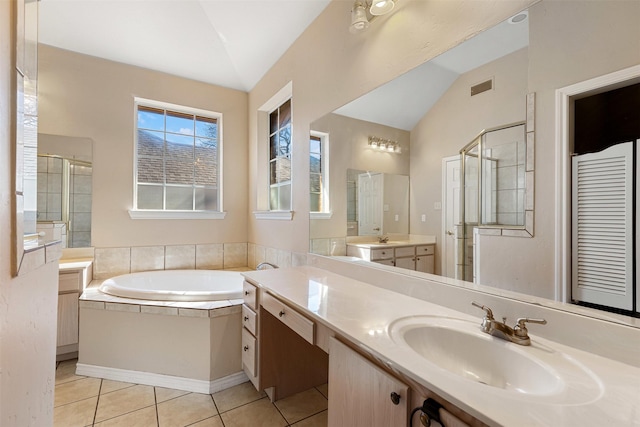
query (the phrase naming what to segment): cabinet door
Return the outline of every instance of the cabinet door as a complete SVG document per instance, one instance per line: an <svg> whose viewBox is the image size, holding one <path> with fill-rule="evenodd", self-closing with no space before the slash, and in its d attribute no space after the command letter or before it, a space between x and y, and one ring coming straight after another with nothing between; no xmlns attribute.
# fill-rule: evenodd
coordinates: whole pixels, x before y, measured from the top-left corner
<svg viewBox="0 0 640 427"><path fill-rule="evenodd" d="M339 341L332 337L330 341L329 364L329 384L328 425L332 427L367 427L371 426L384 427L406 426L408 418L409 392L409 387L361 356ZM400 401L393 402L391 397L394 392Z"/></svg>
<svg viewBox="0 0 640 427"><path fill-rule="evenodd" d="M412 257L400 258L396 258L395 261L395 265L396 267L414 270L416 269L415 257L411 256Z"/></svg>
<svg viewBox="0 0 640 427"><path fill-rule="evenodd" d="M434 273L434 255L422 255L416 257L415 269L418 271L428 273Z"/></svg>
<svg viewBox="0 0 640 427"><path fill-rule="evenodd" d="M79 294L77 293L60 294L58 298L58 314L57 337L57 347L79 343L78 342L78 300Z"/></svg>

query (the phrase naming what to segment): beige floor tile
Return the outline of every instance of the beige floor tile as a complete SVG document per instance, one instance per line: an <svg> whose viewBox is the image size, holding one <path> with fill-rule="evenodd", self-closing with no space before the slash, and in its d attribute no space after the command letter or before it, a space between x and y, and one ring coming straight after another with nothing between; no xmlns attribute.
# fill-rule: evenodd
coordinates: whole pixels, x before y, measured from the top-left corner
<svg viewBox="0 0 640 427"><path fill-rule="evenodd" d="M328 384L325 384L317 387L316 388L324 397L328 399Z"/></svg>
<svg viewBox="0 0 640 427"><path fill-rule="evenodd" d="M137 410L124 415L109 419L100 423L95 424L95 427L153 427L157 426L156 406L151 406L149 407Z"/></svg>
<svg viewBox="0 0 640 427"><path fill-rule="evenodd" d="M83 427L92 425L95 413L98 397L94 397L74 402L54 408L54 427Z"/></svg>
<svg viewBox="0 0 640 427"><path fill-rule="evenodd" d="M182 427L211 417L218 414L210 394L191 393L157 404L159 427Z"/></svg>
<svg viewBox="0 0 640 427"><path fill-rule="evenodd" d="M276 401L275 404L284 416L287 421L291 424L318 413L327 409L328 401L319 391L314 388L309 390L295 394L286 398Z"/></svg>
<svg viewBox="0 0 640 427"><path fill-rule="evenodd" d="M188 427L224 427L221 419L219 415L214 416L216 417L212 417L191 425Z"/></svg>
<svg viewBox="0 0 640 427"><path fill-rule="evenodd" d="M156 398L156 402L159 403L181 396L191 393L186 391L167 388L159 387L155 387Z"/></svg>
<svg viewBox="0 0 640 427"><path fill-rule="evenodd" d="M98 396L100 388L101 379L95 378L84 378L64 383L55 386L54 393L54 407L85 399L91 397Z"/></svg>
<svg viewBox="0 0 640 427"><path fill-rule="evenodd" d="M328 427L328 411L327 410L308 418L302 420L292 425L294 427Z"/></svg>
<svg viewBox="0 0 640 427"><path fill-rule="evenodd" d="M251 382L246 382L230 388L229 388L213 394L213 398L220 412L221 413L260 399L267 395L263 392L258 392L252 384Z"/></svg>
<svg viewBox="0 0 640 427"><path fill-rule="evenodd" d="M102 385L100 393L104 394L119 390L130 387L134 386L137 384L118 381L110 380L103 379Z"/></svg>
<svg viewBox="0 0 640 427"><path fill-rule="evenodd" d="M261 400L247 404L227 412L221 414L225 427L282 427L287 425L286 421L274 406L266 397Z"/></svg>
<svg viewBox="0 0 640 427"><path fill-rule="evenodd" d="M135 386L100 395L96 416L96 422L99 422L135 411L155 404L155 398L152 386L136 385Z"/></svg>
<svg viewBox="0 0 640 427"><path fill-rule="evenodd" d="M77 359L73 359L71 360L63 361L57 366L55 376L55 381L56 385L61 384L79 379L85 378L87 377L75 375Z"/></svg>

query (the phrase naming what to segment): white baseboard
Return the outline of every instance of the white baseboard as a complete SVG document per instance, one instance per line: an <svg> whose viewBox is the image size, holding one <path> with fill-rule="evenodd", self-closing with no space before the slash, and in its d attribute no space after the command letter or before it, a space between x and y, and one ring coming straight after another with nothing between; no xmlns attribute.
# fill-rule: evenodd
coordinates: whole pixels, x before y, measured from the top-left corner
<svg viewBox="0 0 640 427"><path fill-rule="evenodd" d="M234 386L248 381L246 374L242 371L217 379L209 381L165 375L153 373L90 365L78 363L76 367L76 375L86 376L145 385L155 386L206 394L211 394Z"/></svg>

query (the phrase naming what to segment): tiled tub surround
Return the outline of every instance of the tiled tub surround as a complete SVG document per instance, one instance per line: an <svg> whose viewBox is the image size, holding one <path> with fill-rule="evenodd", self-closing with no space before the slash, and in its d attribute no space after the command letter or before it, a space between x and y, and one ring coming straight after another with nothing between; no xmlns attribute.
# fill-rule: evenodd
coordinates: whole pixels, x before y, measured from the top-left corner
<svg viewBox="0 0 640 427"><path fill-rule="evenodd" d="M101 293L98 289L103 280L94 280L79 299L80 318L79 357L76 374L119 381L124 381L202 393L213 393L248 380L241 367L241 299L206 302L171 302L140 300L116 297Z"/></svg>
<svg viewBox="0 0 640 427"><path fill-rule="evenodd" d="M216 243L212 244L193 244L158 246L142 246L111 248L95 248L94 255L94 279L105 279L119 275L143 271L171 269L233 269L246 267L253 269L262 262L269 262L282 267L306 265L306 253L298 253L250 243Z"/></svg>
<svg viewBox="0 0 640 427"><path fill-rule="evenodd" d="M640 330L539 306L503 300L500 304L491 296L479 293L477 289L454 288L425 278L413 277L340 261L345 271L369 276L365 282L315 267L304 267L243 273L249 280L299 313L334 333L394 372L402 380L417 384L435 393L479 420L492 426L609 425L640 425ZM492 307L497 315L541 317L548 319L547 326L531 325L532 346L523 347L491 337L498 349L507 346L515 346L511 351L521 352L541 360L560 376L562 385L543 390L533 390L531 394L514 392L468 380L428 362L408 347L399 343L393 334L399 320L438 318L455 318L467 323L478 334L483 313L471 312L473 299ZM395 278L402 289L391 291L382 286L365 283L383 279L391 288ZM309 262L339 269L336 260L311 258ZM602 346L613 347L613 355L608 353ZM402 295L423 292L428 293L411 297ZM451 305L465 308L452 310Z"/></svg>

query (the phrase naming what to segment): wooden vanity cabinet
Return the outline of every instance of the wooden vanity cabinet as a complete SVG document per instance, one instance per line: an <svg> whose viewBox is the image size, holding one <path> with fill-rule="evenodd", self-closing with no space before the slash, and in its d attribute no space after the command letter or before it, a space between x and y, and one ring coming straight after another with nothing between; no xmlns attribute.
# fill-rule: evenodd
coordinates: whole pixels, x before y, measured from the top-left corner
<svg viewBox="0 0 640 427"><path fill-rule="evenodd" d="M435 267L434 257L435 251L435 245L431 244L400 246L392 246L372 249L355 245L347 244L347 255L361 258L373 262L426 273L434 273Z"/></svg>
<svg viewBox="0 0 640 427"><path fill-rule="evenodd" d="M329 382L328 425L334 427L363 427L374 426L385 427L406 426L409 414L410 392L409 386L383 370L335 338L330 338L329 365Z"/></svg>
<svg viewBox="0 0 640 427"><path fill-rule="evenodd" d="M59 271L57 321L56 360L60 361L77 357L78 348L79 326L79 298L82 293L92 278L92 269L89 262L86 266L69 269L61 267Z"/></svg>
<svg viewBox="0 0 640 427"><path fill-rule="evenodd" d="M258 339L259 313L258 309L259 305L259 290L257 286L245 280L243 284L243 297L242 316L243 324L241 346L242 344L242 358L243 370L255 387L260 390L258 363L259 357L259 343Z"/></svg>

